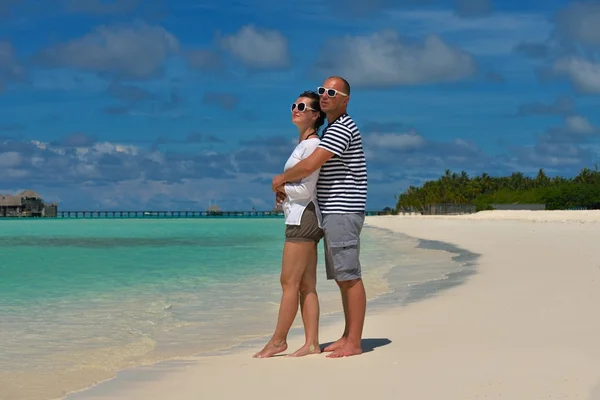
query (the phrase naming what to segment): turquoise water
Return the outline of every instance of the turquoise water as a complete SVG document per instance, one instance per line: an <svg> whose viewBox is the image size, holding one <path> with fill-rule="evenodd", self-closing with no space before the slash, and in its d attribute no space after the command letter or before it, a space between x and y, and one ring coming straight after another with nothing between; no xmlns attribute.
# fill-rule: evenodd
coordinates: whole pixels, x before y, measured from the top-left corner
<svg viewBox="0 0 600 400"><path fill-rule="evenodd" d="M267 266L280 257L282 228L282 220L195 220L160 221L154 220L115 220L23 221L0 224L0 247L4 261L1 268L0 301L11 306L20 306L43 301L56 301L101 293L117 293L133 288L168 292L176 288L197 290L197 285L215 282L231 282L268 270ZM261 235L256 235L257 224L262 229Z"/></svg>
<svg viewBox="0 0 600 400"><path fill-rule="evenodd" d="M281 293L279 277L284 230L283 219L250 219L90 220L32 220L0 221L0 389L0 399L51 399L111 377L118 369L150 363L178 356L225 348L271 333L275 323ZM370 299L390 290L385 277L392 268L404 265L405 273L398 278L405 284L438 278L447 268L447 258L431 259L431 253L414 250L414 244L383 231L365 227L361 249L368 295ZM319 245L318 289L323 313L340 312L339 294L336 285L324 279L322 249ZM428 265L426 269L414 267Z"/></svg>

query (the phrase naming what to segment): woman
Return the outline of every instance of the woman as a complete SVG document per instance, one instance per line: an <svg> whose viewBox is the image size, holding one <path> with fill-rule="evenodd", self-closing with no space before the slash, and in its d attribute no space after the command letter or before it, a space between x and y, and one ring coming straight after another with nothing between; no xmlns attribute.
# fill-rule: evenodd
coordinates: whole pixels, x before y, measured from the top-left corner
<svg viewBox="0 0 600 400"><path fill-rule="evenodd" d="M321 353L318 338L319 304L316 288L317 243L324 237L321 227L321 218L316 197L316 184L319 177L319 169L306 178L298 182L286 184L278 189L279 198L285 196L282 206L284 211L286 227L282 261L281 282L283 290L276 329L271 339L263 349L254 355L255 358L266 358L287 350L287 335L296 316L299 300L305 331L306 340L304 345L290 356L295 357ZM301 94L291 107L292 121L297 127L299 132L299 142L283 168L287 170L306 158L316 149L320 142L318 131L327 116L320 109L318 93L308 91Z"/></svg>

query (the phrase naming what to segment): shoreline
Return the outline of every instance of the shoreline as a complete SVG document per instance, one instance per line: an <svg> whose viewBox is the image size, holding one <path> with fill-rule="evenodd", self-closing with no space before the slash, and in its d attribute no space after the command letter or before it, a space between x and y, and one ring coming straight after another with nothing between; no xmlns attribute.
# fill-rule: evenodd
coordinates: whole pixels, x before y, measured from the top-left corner
<svg viewBox="0 0 600 400"><path fill-rule="evenodd" d="M353 398L371 397L393 399L403 395L413 399L536 398L562 397L587 398L600 395L600 372L595 372L600 361L600 352L596 345L600 324L594 317L599 298L600 263L594 255L596 244L593 238L600 234L600 212L583 214L521 213L487 213L476 216L395 216L370 218L367 224L390 229L422 240L450 243L477 256L477 273L457 272L453 278L469 280L465 285L452 285L435 295L407 305L368 309L363 344L368 350L361 356L337 360L326 360L322 355L284 361L280 357L264 360L253 360L247 350L226 355L186 358L174 364L131 370L109 382L66 398L75 400L175 398L190 399L203 395L212 398L250 397L263 399L271 393L286 393L289 399L304 398L306 393L288 390L300 382L311 381L312 391L319 398L328 398L332 395ZM343 324L322 325L320 338L325 343L338 338ZM359 371L367 386L348 385L348 375ZM298 340L290 338L290 348L295 348ZM267 384L270 391L261 391Z"/></svg>
<svg viewBox="0 0 600 400"><path fill-rule="evenodd" d="M451 263L455 267L434 279L427 280L413 284L408 284L408 291L403 291L393 287L387 292L377 294L367 302L367 314L377 314L396 307L406 307L412 303L421 301L430 297L434 297L440 293L455 286L463 284L472 275L476 273L476 260L479 255L458 247L450 243L432 240L426 240L404 235L404 239L416 241L415 249L443 252L447 263ZM52 400L84 400L91 396L95 398L96 392L100 393L118 390L120 386L131 384L139 380L142 376L149 375L154 379L185 366L193 366L194 360L215 357L235 356L260 349L270 337L270 334L249 339L227 347L164 360L149 364L130 367L117 371L115 376L93 384L86 388L68 393L65 397L60 397ZM320 315L320 329L333 329L343 324L343 311L339 310ZM299 342L303 340L304 331L302 326L294 325L291 329L289 335L289 343ZM367 353L375 348L389 343L385 339L367 340ZM394 270L401 269L403 265L396 265L383 276L388 283L402 284L402 282L396 282L393 276ZM365 227L388 233L397 233L390 229L370 225L366 222ZM322 342L321 347L325 346L328 342ZM288 351L294 350L291 345Z"/></svg>
<svg viewBox="0 0 600 400"><path fill-rule="evenodd" d="M248 279L239 280L224 293L222 289L214 293L198 287L194 290L196 301L190 302L189 290L185 286L179 291L154 292L137 289L119 299L112 295L102 297L109 300L117 313L114 324L97 331L101 335L133 328L131 335L111 336L115 344L108 347L106 340L96 347L89 345L90 340L86 333L94 330L81 330L81 338L88 338L88 342L78 347L77 331L66 329L74 320L68 317L87 309L86 303L73 308L73 312L48 305L45 315L55 311L56 317L41 327L47 330L39 338L41 350L33 350L29 359L24 361L21 371L15 371L16 363L5 358L6 367L0 374L0 386L6 388L0 392L0 398L42 400L62 398L69 394L81 392L115 379L119 372L195 356L226 355L249 348L262 348L272 332L280 297L277 266L272 266L258 275L247 275ZM375 227L365 227L363 261L366 267L363 276L371 309L393 303L390 297L379 298L396 289L394 281L421 282L433 280L443 282L442 276L461 267L449 261L452 255L442 251L425 250L418 240ZM318 285L321 302L321 326L333 326L343 319L337 286L321 277ZM15 343L7 348L7 355L20 353L20 335L4 335ZM298 314L290 334L303 337L301 318ZM196 314L203 318L203 311L213 320L209 325L202 321L194 326L194 319L187 316ZM406 300L409 287L402 286L398 297ZM402 271L412 264L412 272L398 275L394 271ZM107 307L108 301L93 304L87 314L93 313L95 304ZM64 329L73 341L57 336ZM259 287L260 292L253 295L247 289ZM128 315L136 318L131 321L116 318ZM95 237L94 232L85 231L84 237ZM209 314L226 317L220 322ZM225 280L215 287L228 288ZM33 367L29 367L36 358L41 361ZM15 328L29 325L14 323ZM57 345L64 339L66 347ZM67 307L73 302L64 302L63 307ZM85 319L78 325L85 327ZM241 297L244 303L236 304ZM97 312L102 319L105 313ZM22 343L31 348L32 343ZM318 268L323 271L322 261ZM75 236L71 233L65 240ZM91 322L100 320L92 318Z"/></svg>

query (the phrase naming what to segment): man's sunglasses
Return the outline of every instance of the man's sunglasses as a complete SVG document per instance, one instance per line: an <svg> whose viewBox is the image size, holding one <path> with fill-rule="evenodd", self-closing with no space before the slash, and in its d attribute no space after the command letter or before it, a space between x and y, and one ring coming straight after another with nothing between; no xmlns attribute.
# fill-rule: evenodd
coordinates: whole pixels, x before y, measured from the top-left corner
<svg viewBox="0 0 600 400"><path fill-rule="evenodd" d="M317 91L320 96L325 95L323 94L327 93L327 96L332 98L339 94L343 96L347 96L349 95L345 93L337 90L335 89L320 87L319 86Z"/></svg>
<svg viewBox="0 0 600 400"><path fill-rule="evenodd" d="M291 106L291 111L293 111L297 108L299 112L303 112L307 110L317 111L315 109L310 107L303 102L298 102L300 103L293 103Z"/></svg>

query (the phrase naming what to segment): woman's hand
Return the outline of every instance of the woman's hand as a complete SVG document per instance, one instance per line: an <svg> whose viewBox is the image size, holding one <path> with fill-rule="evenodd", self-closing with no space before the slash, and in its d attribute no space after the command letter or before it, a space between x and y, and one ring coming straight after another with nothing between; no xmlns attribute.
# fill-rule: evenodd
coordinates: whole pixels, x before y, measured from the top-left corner
<svg viewBox="0 0 600 400"><path fill-rule="evenodd" d="M279 207L285 199L288 196L283 192L278 190L277 192L276 190L276 207Z"/></svg>

